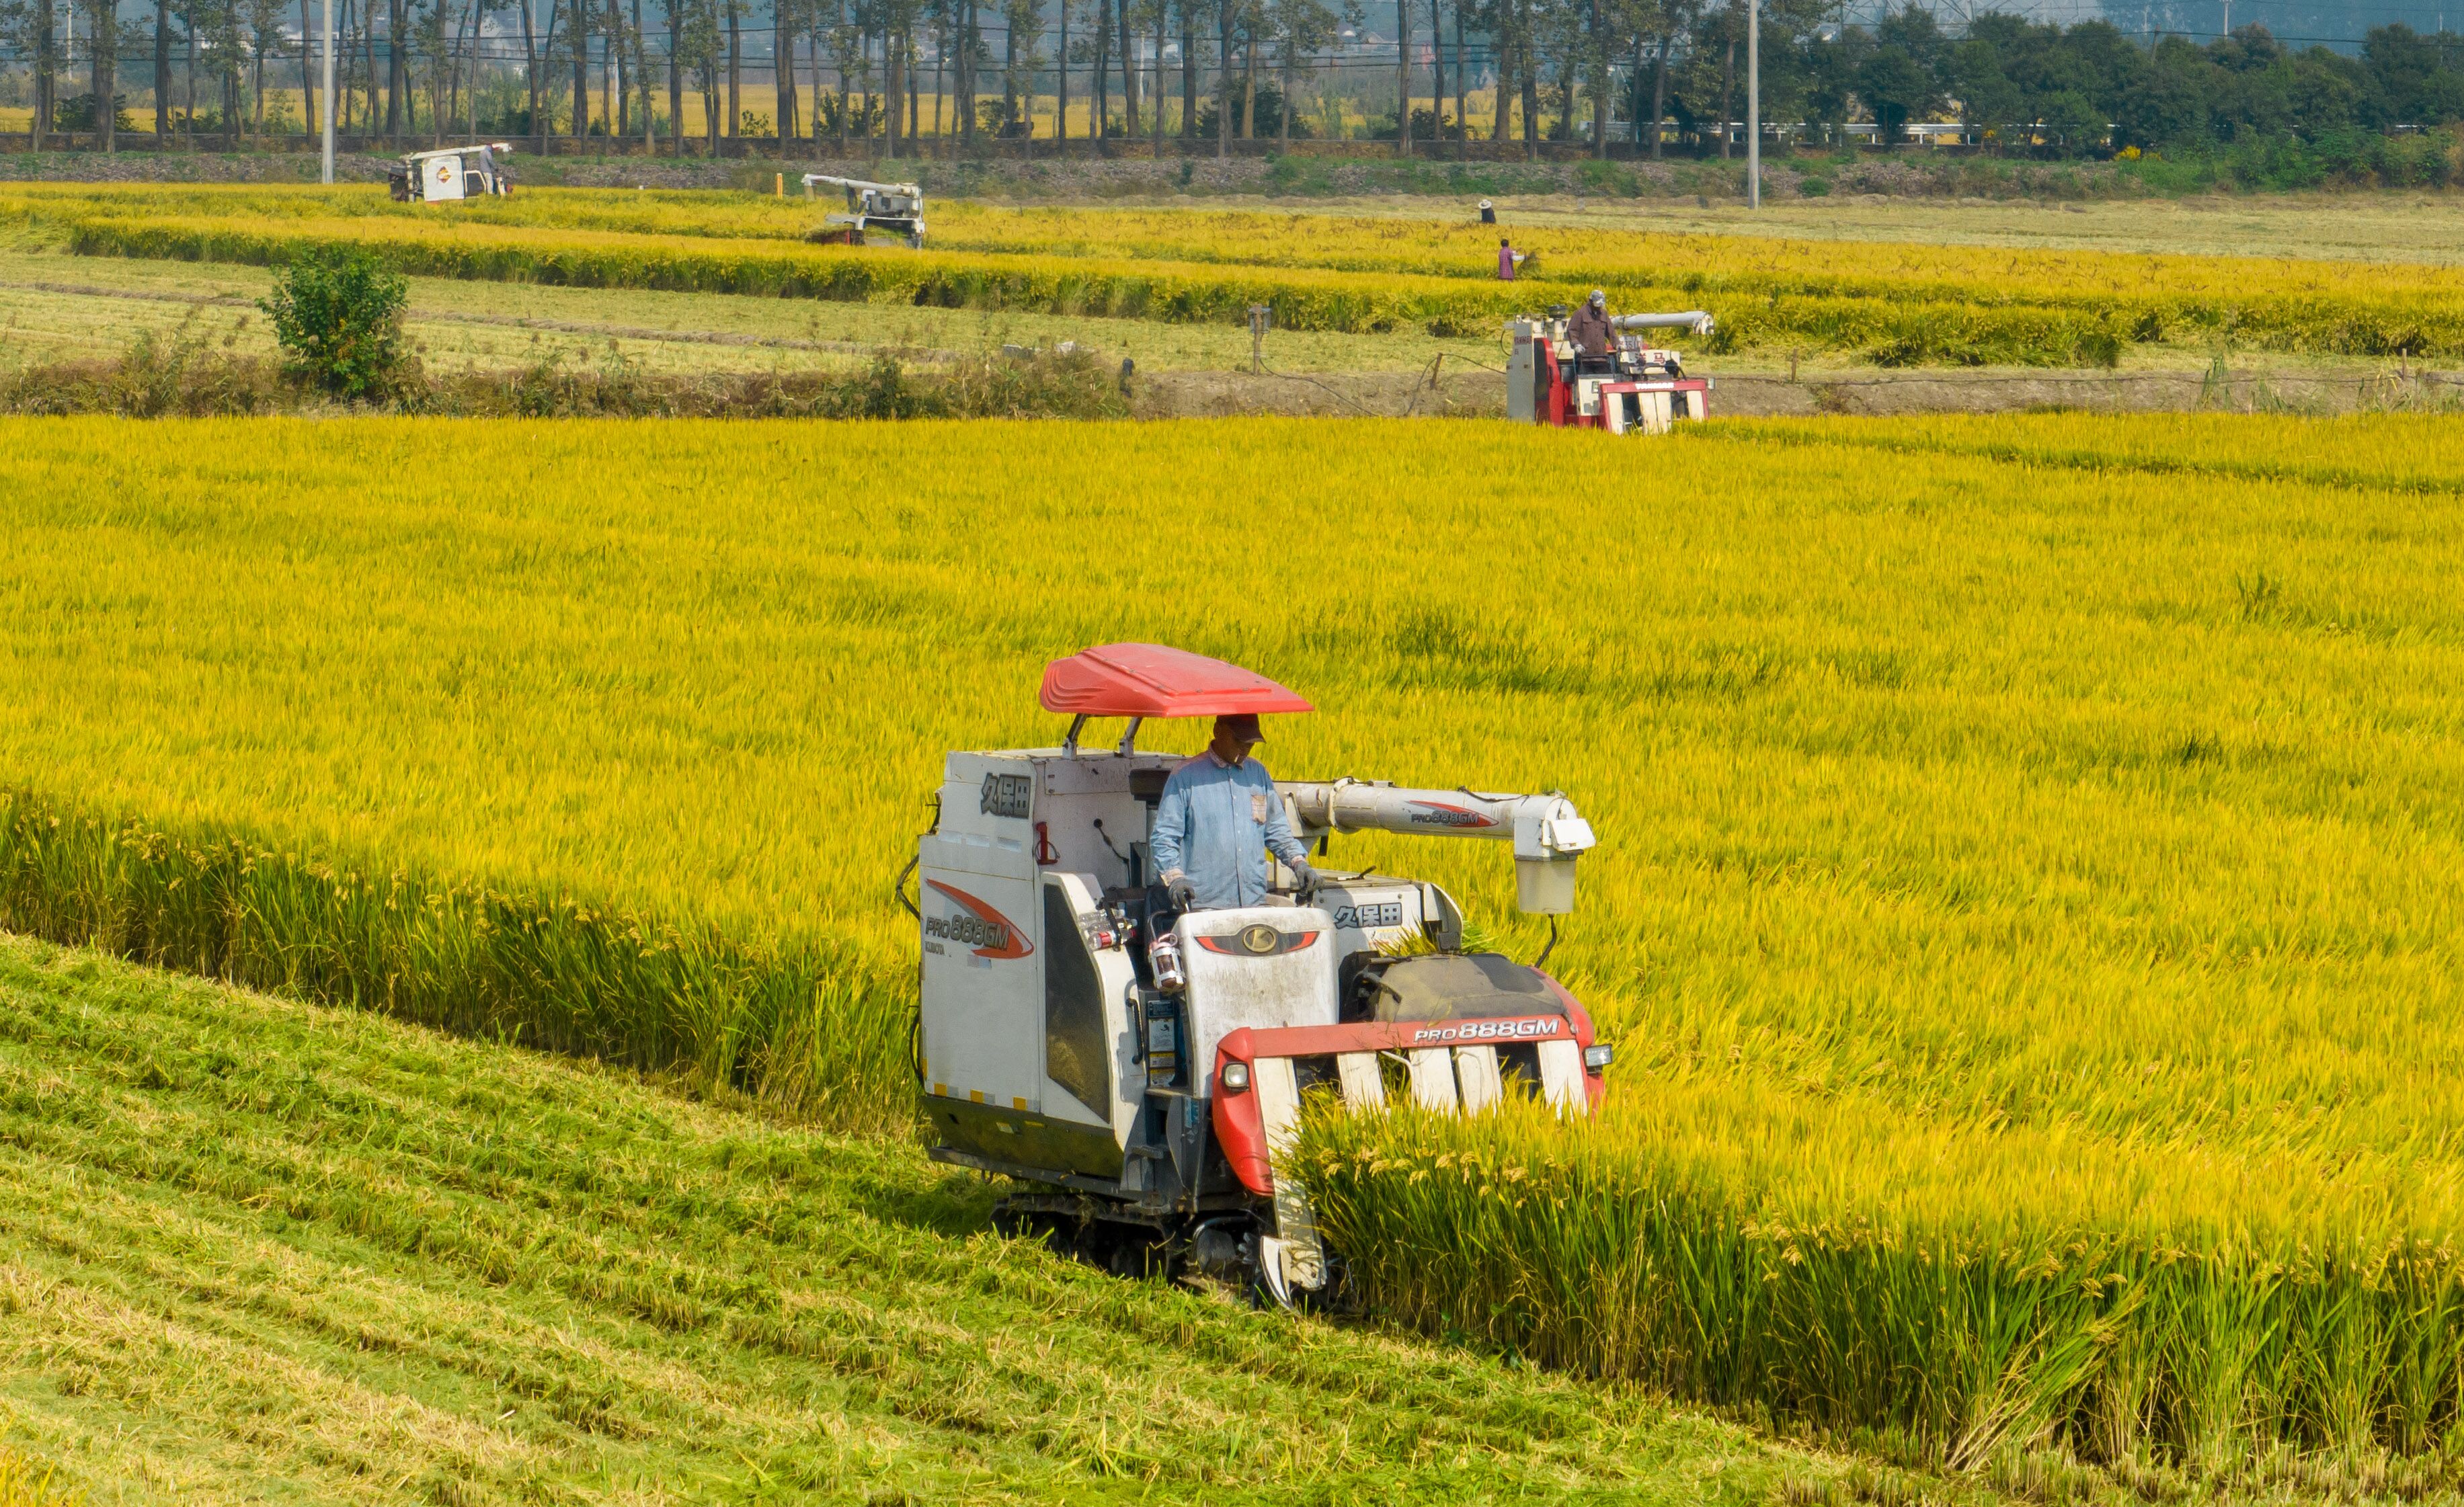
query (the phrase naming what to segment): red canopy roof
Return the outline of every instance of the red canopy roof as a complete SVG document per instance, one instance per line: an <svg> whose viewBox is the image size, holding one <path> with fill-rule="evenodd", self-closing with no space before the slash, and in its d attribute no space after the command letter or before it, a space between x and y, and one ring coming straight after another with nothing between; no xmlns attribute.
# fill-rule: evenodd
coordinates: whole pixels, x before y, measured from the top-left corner
<svg viewBox="0 0 2464 1507"><path fill-rule="evenodd" d="M1049 711L1101 717L1190 717L1240 712L1307 712L1312 705L1282 686L1236 665L1165 646L1134 643L1096 646L1047 665L1040 693L1041 705Z"/></svg>

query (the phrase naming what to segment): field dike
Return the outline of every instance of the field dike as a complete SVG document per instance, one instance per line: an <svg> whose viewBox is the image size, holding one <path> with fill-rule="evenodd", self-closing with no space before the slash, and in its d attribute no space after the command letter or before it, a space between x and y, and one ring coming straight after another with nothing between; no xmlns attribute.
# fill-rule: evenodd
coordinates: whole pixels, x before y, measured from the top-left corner
<svg viewBox="0 0 2464 1507"><path fill-rule="evenodd" d="M429 1027L681 1076L697 1086L732 1088L836 1128L889 1132L913 1123L913 1081L906 1059L912 1007L899 981L872 973L852 953L819 945L761 946L711 928L686 928L625 910L393 872L378 875L263 845L239 835L178 831L131 817L102 817L22 789L0 794L0 929L103 950L136 961L331 1005L367 1009Z"/></svg>

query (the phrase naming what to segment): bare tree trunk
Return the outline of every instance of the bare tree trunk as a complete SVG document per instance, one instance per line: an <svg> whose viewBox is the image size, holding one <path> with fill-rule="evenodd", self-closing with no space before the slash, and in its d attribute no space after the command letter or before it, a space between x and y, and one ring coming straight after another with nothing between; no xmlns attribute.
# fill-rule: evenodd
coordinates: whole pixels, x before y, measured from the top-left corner
<svg viewBox="0 0 2464 1507"><path fill-rule="evenodd" d="M320 120L318 104L319 83L314 67L315 31L310 0L299 0L302 27L301 51L301 83L303 102L303 130L312 138L319 135ZM167 59L158 45L157 77L166 71ZM158 82L158 122L160 112ZM157 136L162 134L158 123Z"/></svg>
<svg viewBox="0 0 2464 1507"><path fill-rule="evenodd" d="M1094 26L1093 81L1094 87L1089 137L1098 155L1110 155L1106 129L1110 98L1111 25L1111 0L1095 0Z"/></svg>
<svg viewBox="0 0 2464 1507"><path fill-rule="evenodd" d="M624 11L618 0L607 0L603 30L606 39L606 54L602 72L603 117L606 121L610 151L621 151L621 144L632 130L631 95Z"/></svg>
<svg viewBox="0 0 2464 1507"><path fill-rule="evenodd" d="M543 132L539 119L541 102L538 76L539 55L533 12L533 0L520 0L525 58L525 83L528 111L528 122L531 126L537 153L543 155L544 149Z"/></svg>
<svg viewBox="0 0 2464 1507"><path fill-rule="evenodd" d="M1231 127L1232 106L1231 69L1234 0L1218 0L1220 35L1219 41L1218 96L1219 123L1217 157L1219 161L1227 160Z"/></svg>
<svg viewBox="0 0 2464 1507"><path fill-rule="evenodd" d="M640 0L632 0L630 34L633 50L633 66L630 71L638 92L642 121L642 137L647 156L656 157L655 113L652 87L652 76L647 59L647 32L644 26Z"/></svg>
<svg viewBox="0 0 2464 1507"><path fill-rule="evenodd" d="M1129 13L1130 0L1116 0L1115 7L1125 120L1125 140L1133 142L1137 134L1139 120L1139 102L1134 54Z"/></svg>
<svg viewBox="0 0 2464 1507"><path fill-rule="evenodd" d="M1242 44L1243 64L1241 139L1245 142L1255 141L1256 60L1256 43L1255 22L1253 17L1243 24Z"/></svg>
<svg viewBox="0 0 2464 1507"><path fill-rule="evenodd" d="M885 33L884 41L886 81L885 88L885 122L887 134L887 156L893 161L898 158L900 142L904 55L899 36L896 33Z"/></svg>
<svg viewBox="0 0 2464 1507"><path fill-rule="evenodd" d="M447 86L446 108L441 112L438 124L440 138L446 122L460 113L465 74L475 18L477 0L473 0L464 9L462 19L457 23L447 64Z"/></svg>
<svg viewBox="0 0 2464 1507"><path fill-rule="evenodd" d="M33 148L37 151L44 149L54 118L55 86L53 43L57 22L53 0L36 0L33 83L33 107L31 124Z"/></svg>
<svg viewBox="0 0 2464 1507"><path fill-rule="evenodd" d="M599 112L603 134L610 152L620 150L627 120L621 109L621 85L623 36L622 13L615 0L606 0L599 28L603 48L598 64Z"/></svg>
<svg viewBox="0 0 2464 1507"><path fill-rule="evenodd" d="M1595 158L1603 160L1607 157L1607 136L1610 115L1610 76L1598 0L1589 0L1589 17L1592 45L1589 60L1594 70L1592 82L1593 101L1593 134Z"/></svg>
<svg viewBox="0 0 2464 1507"><path fill-rule="evenodd" d="M815 107L809 133L809 140L813 150L818 156L822 136L822 104L825 98L822 77L823 36L820 12L817 8L813 14L810 58L810 87Z"/></svg>
<svg viewBox="0 0 2464 1507"><path fill-rule="evenodd" d="M844 54L834 51L833 69L837 83L837 127L839 155L843 158L848 154L850 127L849 115L850 96ZM836 14L836 29L843 34L847 22L846 0L839 0Z"/></svg>
<svg viewBox="0 0 2464 1507"><path fill-rule="evenodd" d="M154 28L154 71L155 117L154 133L157 148L164 144L169 134L170 95L169 13L168 0L156 0ZM303 0L303 49L305 44L304 7L307 0Z"/></svg>
<svg viewBox="0 0 2464 1507"><path fill-rule="evenodd" d="M742 117L741 85L741 36L740 33L741 0L727 0L727 94L728 105L727 135L731 138L740 137Z"/></svg>
<svg viewBox="0 0 2464 1507"><path fill-rule="evenodd" d="M1662 33L1655 69L1652 125L1649 145L1650 160L1659 161L1662 156L1662 138L1665 120L1669 59L1674 33Z"/></svg>
<svg viewBox="0 0 2464 1507"><path fill-rule="evenodd" d="M573 57L572 86L573 99L571 124L578 149L588 133L589 108L589 50L591 33L589 9L592 0L570 0L571 11L570 42Z"/></svg>
<svg viewBox="0 0 2464 1507"><path fill-rule="evenodd" d="M98 131L103 152L108 156L116 150L117 27L116 9L111 0L97 0L95 22L89 43L91 68ZM258 67L261 80L262 54L260 49ZM262 91L260 86L259 97L261 109Z"/></svg>
<svg viewBox="0 0 2464 1507"><path fill-rule="evenodd" d="M1198 121L1198 68L1195 25L1195 0L1176 0L1181 21L1181 99L1182 116L1179 133L1185 142L1194 139Z"/></svg>
<svg viewBox="0 0 2464 1507"><path fill-rule="evenodd" d="M1518 48L1519 81L1523 117L1523 130L1527 159L1533 162L1538 159L1537 145L1539 134L1539 100L1537 85L1537 58L1533 55L1534 50L1528 42ZM1528 7L1523 7L1523 11L1528 20ZM1527 24L1525 31L1528 38L1529 29Z"/></svg>
<svg viewBox="0 0 2464 1507"><path fill-rule="evenodd" d="M668 87L675 155L680 161L684 154L688 132L683 114L683 87L680 0L663 0L668 29Z"/></svg>
<svg viewBox="0 0 2464 1507"><path fill-rule="evenodd" d="M1288 155L1290 141L1290 125L1294 108L1293 101L1294 58L1296 37L1291 30L1287 30L1283 39L1281 78L1282 107L1279 114L1278 152Z"/></svg>
<svg viewBox="0 0 2464 1507"><path fill-rule="evenodd" d="M1731 156L1730 127L1736 44L1732 36L1726 42L1721 81L1719 114L1719 157L1725 161Z"/></svg>
<svg viewBox="0 0 2464 1507"><path fill-rule="evenodd" d="M1464 35L1463 0L1456 0L1454 11L1454 68L1457 138L1455 156L1460 160L1465 155L1469 137Z"/></svg>
<svg viewBox="0 0 2464 1507"><path fill-rule="evenodd" d="M1411 23L1409 0L1397 0L1398 113L1397 156L1410 157L1412 136L1410 75L1411 71L1410 41Z"/></svg>
<svg viewBox="0 0 2464 1507"><path fill-rule="evenodd" d="M786 155L786 143L800 134L795 127L797 97L793 65L796 27L788 0L772 0L774 23L773 68L775 121L774 130L781 157Z"/></svg>
<svg viewBox="0 0 2464 1507"><path fill-rule="evenodd" d="M1059 33L1056 59L1056 118L1054 137L1056 142L1066 144L1067 140L1067 116L1068 101L1068 56L1070 13L1073 0L1059 0Z"/></svg>
<svg viewBox="0 0 2464 1507"><path fill-rule="evenodd" d="M386 15L385 102L384 133L388 140L397 139L401 126L405 71L402 44L404 0L387 0Z"/></svg>
<svg viewBox="0 0 2464 1507"><path fill-rule="evenodd" d="M1510 102L1509 82L1513 68L1513 55L1509 44L1501 44L1497 55L1494 100L1494 118L1491 139L1493 142L1503 142L1508 140L1510 125Z"/></svg>
<svg viewBox="0 0 2464 1507"><path fill-rule="evenodd" d="M978 70L981 49L980 21L978 0L962 0L958 27L958 55L956 65L957 98L953 105L957 114L957 132L961 142L972 147L979 133L978 100L980 91Z"/></svg>

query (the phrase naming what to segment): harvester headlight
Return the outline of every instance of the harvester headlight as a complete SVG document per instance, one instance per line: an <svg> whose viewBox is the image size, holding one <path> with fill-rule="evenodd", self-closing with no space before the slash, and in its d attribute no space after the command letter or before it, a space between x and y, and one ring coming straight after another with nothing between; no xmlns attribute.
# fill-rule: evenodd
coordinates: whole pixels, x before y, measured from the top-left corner
<svg viewBox="0 0 2464 1507"><path fill-rule="evenodd" d="M1225 1064L1219 1076L1221 1088L1227 1093L1239 1093L1246 1091L1250 1084L1250 1072L1247 1064L1235 1061Z"/></svg>
<svg viewBox="0 0 2464 1507"><path fill-rule="evenodd" d="M1584 1065L1588 1071L1598 1072L1613 1064L1615 1053L1612 1045L1603 1043L1585 1047L1583 1055Z"/></svg>

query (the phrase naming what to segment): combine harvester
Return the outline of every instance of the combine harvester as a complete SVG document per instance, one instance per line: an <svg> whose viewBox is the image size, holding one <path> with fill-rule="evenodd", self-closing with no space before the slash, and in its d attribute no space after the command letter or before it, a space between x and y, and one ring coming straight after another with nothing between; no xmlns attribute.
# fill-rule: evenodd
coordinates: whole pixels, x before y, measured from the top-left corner
<svg viewBox="0 0 2464 1507"><path fill-rule="evenodd" d="M513 180L498 159L513 154L509 143L497 142L409 153L387 169L389 196L397 202L442 203L510 194Z"/></svg>
<svg viewBox="0 0 2464 1507"><path fill-rule="evenodd" d="M1612 350L1602 357L1578 354L1568 336L1569 309L1552 305L1545 318L1520 317L1510 323L1512 349L1507 370L1507 415L1509 420L1556 426L1603 428L1613 433L1665 434L1674 422L1707 418L1711 380L1685 377L1678 351L1646 346L1634 330L1676 327L1705 339L1714 331L1713 316L1702 311L1617 316L1609 321L1616 334Z"/></svg>
<svg viewBox="0 0 2464 1507"><path fill-rule="evenodd" d="M904 236L909 247L920 250L925 237L924 193L919 185L880 183L829 175L805 174L801 181L809 199L818 185L844 189L847 213L825 215L823 229L811 233L806 239L822 244L865 245L869 229L882 229Z"/></svg>
<svg viewBox="0 0 2464 1507"><path fill-rule="evenodd" d="M1040 703L1073 719L1059 748L947 754L936 825L919 843L920 1048L916 1064L937 1160L1040 1185L999 1205L997 1224L1121 1274L1208 1275L1287 1305L1340 1284L1306 1201L1274 1168L1297 1128L1303 1095L1321 1085L1364 1112L1404 1094L1426 1108L1480 1111L1514 1094L1543 1097L1567 1115L1589 1114L1611 1058L1582 1006L1548 973L1495 953L1462 951L1463 911L1438 885L1387 875L1324 873L1314 892L1295 893L1288 869L1276 865L1277 891L1258 907L1177 911L1149 863L1149 832L1166 779L1185 756L1135 750L1142 719L1309 711L1291 690L1236 666L1163 646L1115 644L1049 664ZM1367 830L1511 842L1522 911L1553 917L1572 910L1578 856L1595 844L1590 827L1563 796L1477 794L1347 780L1277 784L1294 835L1323 851L1331 834ZM1091 718L1128 718L1116 748L1084 749L1080 736Z"/></svg>

